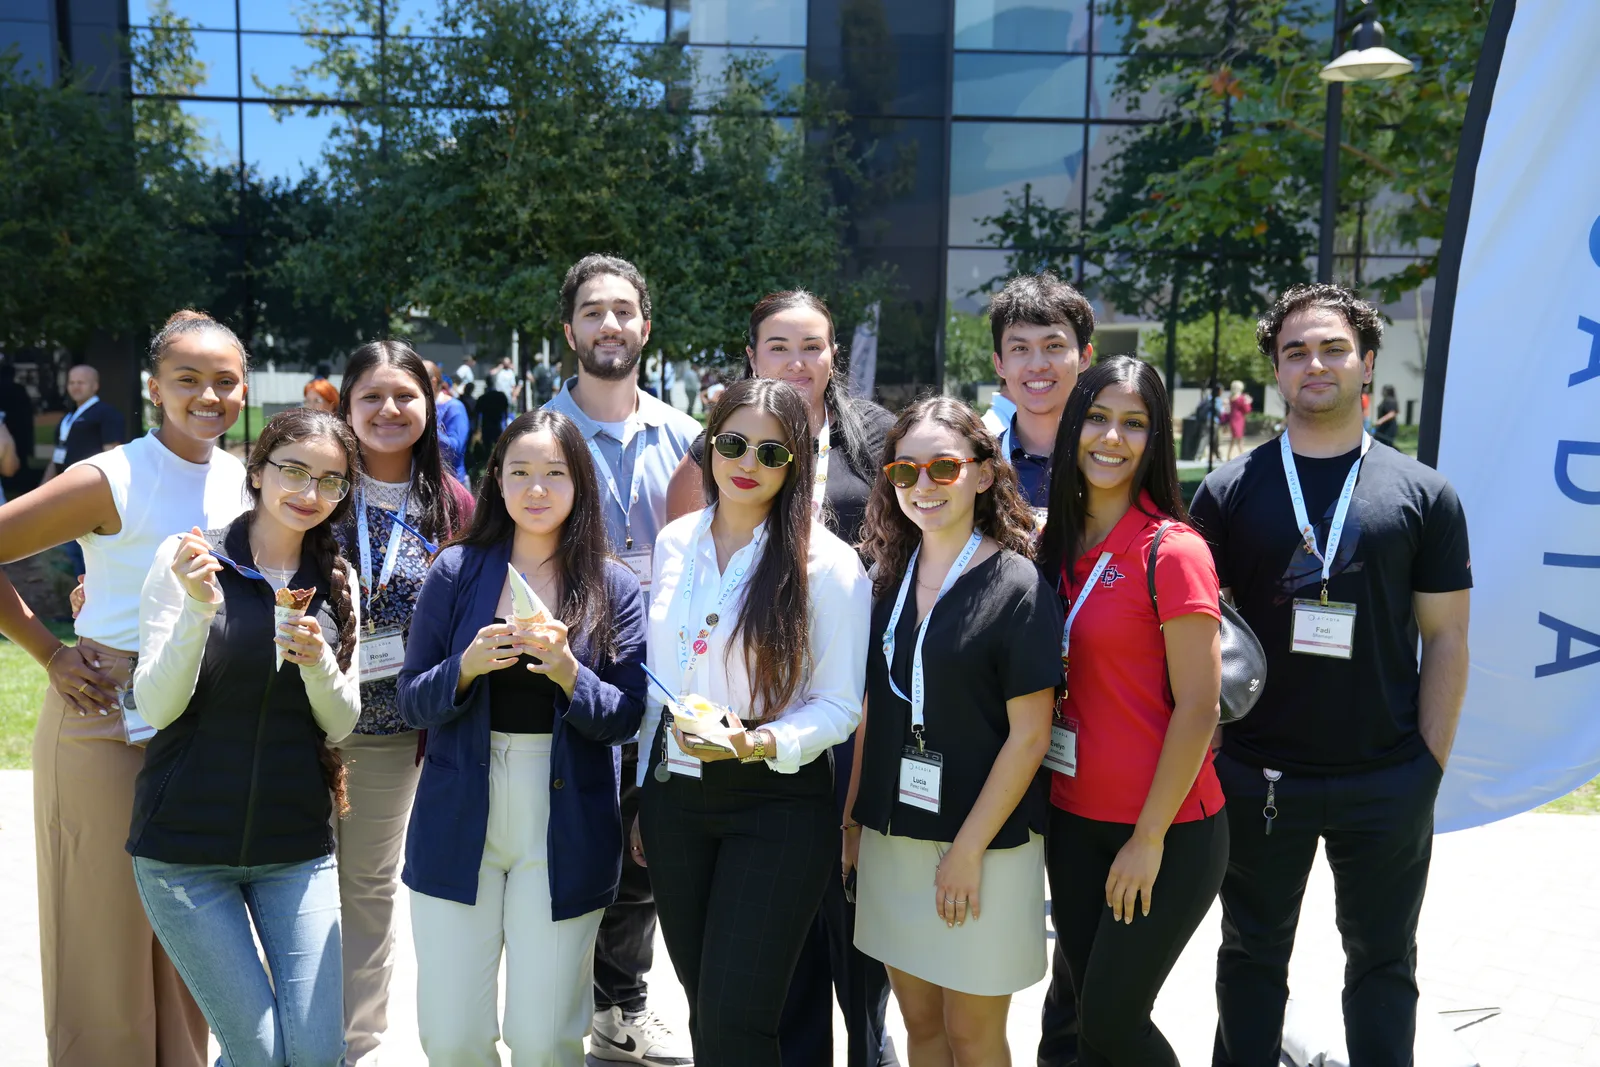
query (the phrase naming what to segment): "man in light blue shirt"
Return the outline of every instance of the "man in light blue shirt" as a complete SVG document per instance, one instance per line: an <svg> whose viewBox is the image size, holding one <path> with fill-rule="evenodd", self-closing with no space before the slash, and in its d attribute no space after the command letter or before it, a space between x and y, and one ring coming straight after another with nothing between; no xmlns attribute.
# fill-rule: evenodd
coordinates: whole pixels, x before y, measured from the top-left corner
<svg viewBox="0 0 1600 1067"><path fill-rule="evenodd" d="M605 516L613 550L639 574L648 602L653 543L665 520L668 481L702 428L697 421L638 388L639 359L650 333L651 302L647 286L636 266L615 256L589 255L569 269L561 290L565 339L577 355L580 370L544 408L572 417L587 441L605 497ZM686 1042L672 1033L647 1006L645 975L652 965L656 916L647 873L631 854L625 857L617 902L605 912L594 950L595 1010L590 1056L593 1060L676 1067L693 1063ZM631 828L639 804L635 779L639 745L632 743L623 748L620 803L625 827Z"/></svg>

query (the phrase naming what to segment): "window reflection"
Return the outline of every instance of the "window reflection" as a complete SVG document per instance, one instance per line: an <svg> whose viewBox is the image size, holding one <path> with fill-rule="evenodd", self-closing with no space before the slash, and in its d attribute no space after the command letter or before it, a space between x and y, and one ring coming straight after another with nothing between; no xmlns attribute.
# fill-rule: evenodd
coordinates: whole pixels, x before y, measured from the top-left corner
<svg viewBox="0 0 1600 1067"><path fill-rule="evenodd" d="M1082 52L1088 50L1089 0L956 0L955 47L959 49Z"/></svg>
<svg viewBox="0 0 1600 1067"><path fill-rule="evenodd" d="M238 147L239 119L238 105L230 102L184 101L179 104L182 113L196 122L198 133L205 143L202 152L202 162L218 167L236 167L239 159Z"/></svg>
<svg viewBox="0 0 1600 1067"><path fill-rule="evenodd" d="M246 71L245 96L295 99L338 99L339 87L334 79L311 69L322 56L324 47L331 45L343 48L353 48L369 56L375 51L375 39L356 37L310 39L300 35L245 33L241 35L241 47Z"/></svg>
<svg viewBox="0 0 1600 1067"><path fill-rule="evenodd" d="M1076 124L955 122L952 127L949 220L951 245L974 245L988 243L993 231L977 220L1006 212L1008 197L1026 198L1028 204L1077 213L1080 203L1085 128Z"/></svg>
<svg viewBox="0 0 1600 1067"><path fill-rule="evenodd" d="M804 46L806 42L807 0L672 0L672 32L675 40L699 44L747 44Z"/></svg>
<svg viewBox="0 0 1600 1067"><path fill-rule="evenodd" d="M323 151L330 135L344 116L334 109L313 117L303 108L275 108L264 104L245 104L244 109L245 148L248 164L264 179L280 178L294 183L310 172L323 170Z"/></svg>
<svg viewBox="0 0 1600 1067"><path fill-rule="evenodd" d="M957 53L954 58L953 110L955 115L1031 118L1084 118L1088 63L1085 57L1061 58L1044 55Z"/></svg>
<svg viewBox="0 0 1600 1067"><path fill-rule="evenodd" d="M239 93L238 67L234 33L203 30L188 31L193 40L193 55L202 67L202 80L185 95L234 97ZM135 50L148 47L167 48L176 47L183 31L135 29L130 31L131 42ZM156 87L140 86L141 90L150 91ZM169 86L163 91L173 91Z"/></svg>
<svg viewBox="0 0 1600 1067"><path fill-rule="evenodd" d="M1132 61L1126 58L1096 56L1093 61L1093 85L1089 113L1092 118L1127 119L1151 119L1161 117L1173 98L1161 83L1147 89L1122 88L1117 84L1125 64Z"/></svg>
<svg viewBox="0 0 1600 1067"><path fill-rule="evenodd" d="M803 50L712 47L699 46L689 49L695 64L693 95L694 107L708 106L720 98L729 69L740 59L758 64L755 74L760 77L773 79L774 84L766 102L770 107L779 102L784 95L801 84L805 76L805 54Z"/></svg>
<svg viewBox="0 0 1600 1067"><path fill-rule="evenodd" d="M235 25L235 9L233 0L169 0L169 7L172 15L189 20L191 27L213 29L232 29ZM135 26L147 25L157 5L155 0L130 0L128 11L130 23ZM251 6L247 0L244 6Z"/></svg>
<svg viewBox="0 0 1600 1067"><path fill-rule="evenodd" d="M56 41L48 23L0 21L0 49L15 46L18 50L17 71L23 78L47 83L54 80L54 59L56 51Z"/></svg>
<svg viewBox="0 0 1600 1067"><path fill-rule="evenodd" d="M1007 262L1009 252L997 249L951 249L948 254L947 295L951 308L970 313L980 313L986 309L991 285L998 279L1004 279L1009 273Z"/></svg>

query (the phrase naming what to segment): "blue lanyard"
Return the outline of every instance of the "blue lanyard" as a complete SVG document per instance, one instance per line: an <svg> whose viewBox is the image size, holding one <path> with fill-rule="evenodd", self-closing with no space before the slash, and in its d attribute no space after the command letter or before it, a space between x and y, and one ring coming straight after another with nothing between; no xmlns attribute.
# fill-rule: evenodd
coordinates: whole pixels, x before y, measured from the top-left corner
<svg viewBox="0 0 1600 1067"><path fill-rule="evenodd" d="M358 485L355 505L361 582L366 601L366 615L370 629L375 625L371 611L371 604L375 595L381 595L391 578L399 557L399 544L403 531L410 528L403 521L409 497L409 487L392 524L376 586L374 591L370 543L366 510L364 485Z"/></svg>
<svg viewBox="0 0 1600 1067"><path fill-rule="evenodd" d="M908 698L892 678L896 629L907 599L908 591L915 576L920 547L914 550L908 562L895 605L883 636L882 647L890 686L895 695L911 704L912 714L912 731L921 750L924 725L925 689L923 663L923 643L934 608L959 577L975 554L982 541L982 531L974 529L963 550L947 573L938 591L934 605L924 617L918 629L913 654L912 677L912 695Z"/></svg>
<svg viewBox="0 0 1600 1067"><path fill-rule="evenodd" d="M1280 451L1297 526L1307 551L1322 563L1321 604L1328 604L1328 583L1352 499L1362 461L1372 443L1371 436L1363 432L1361 448L1357 459L1348 472L1333 516L1325 552L1318 547L1314 527L1309 519L1288 433L1284 431L1280 438Z"/></svg>
<svg viewBox="0 0 1600 1067"><path fill-rule="evenodd" d="M639 498L642 481L642 459L648 427L641 424L635 433L633 444L633 458L629 496L624 499L612 469L591 436L586 442L596 466L602 476L613 499L622 510L625 530L624 549L633 549L633 540L631 534L631 508Z"/></svg>

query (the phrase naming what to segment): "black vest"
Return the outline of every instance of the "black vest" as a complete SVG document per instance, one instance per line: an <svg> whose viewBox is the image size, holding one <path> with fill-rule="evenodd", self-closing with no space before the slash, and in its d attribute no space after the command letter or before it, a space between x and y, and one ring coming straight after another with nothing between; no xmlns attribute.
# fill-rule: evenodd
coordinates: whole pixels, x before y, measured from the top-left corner
<svg viewBox="0 0 1600 1067"><path fill-rule="evenodd" d="M149 741L143 767L136 781L132 823L127 849L132 855L173 863L249 866L307 861L332 853L331 798L318 756L322 731L314 720L298 666L286 660L275 672L274 592L266 582L247 580L225 565L218 575L225 599L212 621L195 690L183 714ZM331 645L339 632L328 603L328 584L309 555L303 555L291 588L317 587L309 609ZM206 532L205 539L235 561L252 567L247 513L225 528Z"/></svg>

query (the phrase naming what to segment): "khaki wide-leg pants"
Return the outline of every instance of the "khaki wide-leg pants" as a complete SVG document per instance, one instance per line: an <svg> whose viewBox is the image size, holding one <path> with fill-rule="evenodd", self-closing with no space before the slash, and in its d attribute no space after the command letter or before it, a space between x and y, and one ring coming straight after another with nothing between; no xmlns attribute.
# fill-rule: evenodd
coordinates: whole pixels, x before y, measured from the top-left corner
<svg viewBox="0 0 1600 1067"><path fill-rule="evenodd" d="M144 762L144 748L125 743L121 714L81 715L52 689L47 692L36 729L33 748L35 833L45 1023L51 1067L202 1067L206 1062L208 1029L201 1012L153 934L135 887L131 858L125 849L130 827L135 779ZM127 684L133 657L84 639L79 644L100 653L102 666L121 684Z"/></svg>

